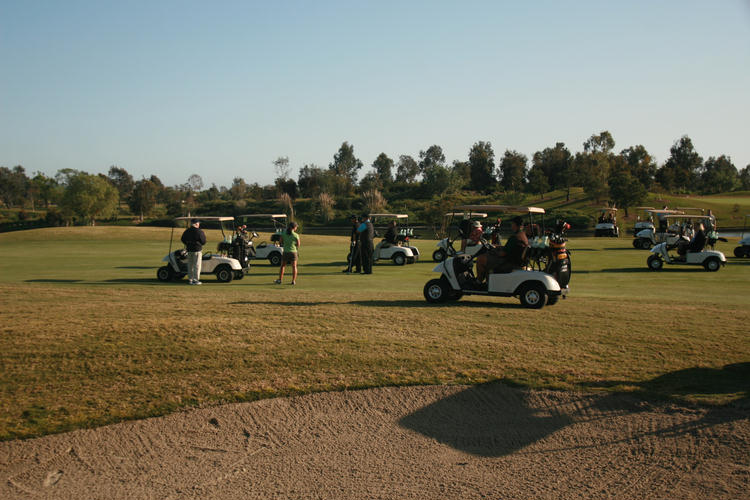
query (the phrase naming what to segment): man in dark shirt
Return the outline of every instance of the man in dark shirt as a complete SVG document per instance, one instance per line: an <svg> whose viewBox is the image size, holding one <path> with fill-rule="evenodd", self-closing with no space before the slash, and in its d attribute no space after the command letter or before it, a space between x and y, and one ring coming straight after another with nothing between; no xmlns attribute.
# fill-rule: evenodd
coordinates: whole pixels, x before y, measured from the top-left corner
<svg viewBox="0 0 750 500"><path fill-rule="evenodd" d="M362 223L359 226L357 230L359 235L360 259L363 274L372 274L373 253L374 249L373 245L374 235L374 228L370 220L369 214L364 214Z"/></svg>
<svg viewBox="0 0 750 500"><path fill-rule="evenodd" d="M704 230L704 226L702 222L698 222L696 226L696 230L693 237L689 242L682 240L678 243L678 255L684 256L689 252L701 252L704 248L706 244L706 235Z"/></svg>
<svg viewBox="0 0 750 500"><path fill-rule="evenodd" d="M202 258L202 247L206 242L206 238L205 234L200 228L200 221L192 218L190 227L183 232L181 240L186 247L188 254L188 276L190 285L201 285L200 278Z"/></svg>
<svg viewBox="0 0 750 500"><path fill-rule="evenodd" d="M351 223L350 244L350 249L348 267L342 272L351 273L354 268L354 273L359 273L361 268L360 264L359 247L358 238L359 232L358 234L359 221L357 215L352 215L350 218Z"/></svg>
<svg viewBox="0 0 750 500"><path fill-rule="evenodd" d="M486 279L488 272L508 273L514 269L519 268L523 265L523 254L525 249L529 247L528 239L526 235L523 231L523 222L522 217L518 216L511 219L511 227L512 233L503 247L494 247L487 252L477 257L477 278L480 283Z"/></svg>

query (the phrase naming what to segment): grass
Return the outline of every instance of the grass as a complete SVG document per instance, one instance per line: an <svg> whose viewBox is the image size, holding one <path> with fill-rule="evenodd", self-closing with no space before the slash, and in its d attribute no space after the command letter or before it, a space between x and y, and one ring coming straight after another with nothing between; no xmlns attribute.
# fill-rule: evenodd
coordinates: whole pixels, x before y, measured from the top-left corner
<svg viewBox="0 0 750 500"><path fill-rule="evenodd" d="M36 230L1 234L0 300L0 439L21 438L163 414L185 407L317 391L390 385L479 383L499 379L533 388L622 391L692 403L720 404L748 400L750 348L747 301L750 261L733 258L719 273L708 273L699 268L671 267L658 274L645 270L648 252L632 249L629 239L579 238L571 240L574 273L571 298L537 312L520 308L516 299L467 297L452 305L431 306L422 297L422 285L432 277L434 241L417 239L423 261L410 266L377 265L373 276L342 275L347 238L303 235L299 285L272 285L277 270L262 262L245 279L222 285L208 276L201 287L156 282L155 272L168 248L168 228L86 227ZM731 256L732 242L719 248ZM217 242L219 233L209 232L209 242Z"/></svg>

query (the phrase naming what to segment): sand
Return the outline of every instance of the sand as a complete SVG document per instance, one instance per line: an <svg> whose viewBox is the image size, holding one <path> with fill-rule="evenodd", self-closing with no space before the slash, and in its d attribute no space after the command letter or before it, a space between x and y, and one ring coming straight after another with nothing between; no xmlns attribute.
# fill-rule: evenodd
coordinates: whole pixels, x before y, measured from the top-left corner
<svg viewBox="0 0 750 500"><path fill-rule="evenodd" d="M504 499L733 499L750 498L750 410L743 405L715 408L648 403L633 396L525 390L494 383L471 387L447 386L392 388L317 394L192 410L161 417L27 440L0 443L0 498L205 499L283 499L306 498L335 499L466 499L481 498Z"/></svg>

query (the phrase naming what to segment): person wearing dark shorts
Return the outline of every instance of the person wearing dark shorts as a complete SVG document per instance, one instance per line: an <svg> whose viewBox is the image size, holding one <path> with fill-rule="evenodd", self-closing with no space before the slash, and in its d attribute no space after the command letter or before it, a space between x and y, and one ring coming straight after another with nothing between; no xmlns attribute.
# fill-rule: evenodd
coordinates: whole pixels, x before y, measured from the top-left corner
<svg viewBox="0 0 750 500"><path fill-rule="evenodd" d="M296 231L298 226L297 223L293 221L289 223L285 232L281 234L283 249L282 261L280 266L279 277L275 282L277 284L281 284L283 279L285 268L287 264L292 265L293 275L291 284L296 285L298 270L297 266L298 260L298 250L300 246L300 238Z"/></svg>
<svg viewBox="0 0 750 500"><path fill-rule="evenodd" d="M365 214L363 217L363 221L360 225L357 230L359 234L360 260L363 274L372 274L373 254L374 249L373 245L374 235L374 228L372 223L371 223L369 214Z"/></svg>

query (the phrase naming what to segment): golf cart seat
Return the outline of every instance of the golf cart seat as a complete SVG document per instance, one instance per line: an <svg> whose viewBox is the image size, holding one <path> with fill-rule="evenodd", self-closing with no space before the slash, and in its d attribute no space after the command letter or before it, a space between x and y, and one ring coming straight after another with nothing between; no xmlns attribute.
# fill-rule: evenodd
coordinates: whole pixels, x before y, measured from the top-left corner
<svg viewBox="0 0 750 500"><path fill-rule="evenodd" d="M210 260L212 257L212 253L207 253L202 255L202 260Z"/></svg>
<svg viewBox="0 0 750 500"><path fill-rule="evenodd" d="M178 249L173 252L174 257L176 261L185 260L187 257L187 251L184 249Z"/></svg>

